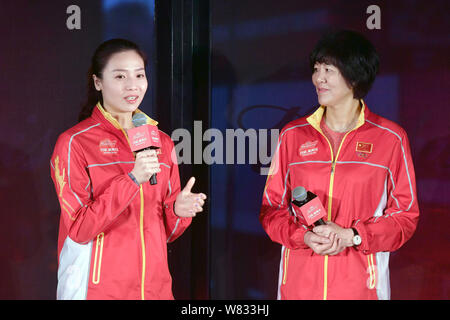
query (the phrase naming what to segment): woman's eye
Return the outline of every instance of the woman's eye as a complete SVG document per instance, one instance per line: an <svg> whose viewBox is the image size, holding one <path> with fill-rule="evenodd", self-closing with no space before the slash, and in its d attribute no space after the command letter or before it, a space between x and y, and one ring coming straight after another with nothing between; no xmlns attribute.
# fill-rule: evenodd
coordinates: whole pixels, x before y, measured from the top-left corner
<svg viewBox="0 0 450 320"><path fill-rule="evenodd" d="M145 74L138 74L137 77L140 78L145 78Z"/></svg>
<svg viewBox="0 0 450 320"><path fill-rule="evenodd" d="M114 78L119 79L123 79L126 78L122 75L118 75Z"/></svg>

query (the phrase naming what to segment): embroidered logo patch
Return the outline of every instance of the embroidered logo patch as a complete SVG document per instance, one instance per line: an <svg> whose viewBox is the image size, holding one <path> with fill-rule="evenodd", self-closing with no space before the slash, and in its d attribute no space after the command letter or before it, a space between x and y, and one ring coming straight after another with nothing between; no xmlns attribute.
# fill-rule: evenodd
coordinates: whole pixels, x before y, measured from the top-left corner
<svg viewBox="0 0 450 320"><path fill-rule="evenodd" d="M119 150L117 146L116 147L117 141L118 140L103 139L99 144L100 153L101 152L104 154L117 154Z"/></svg>
<svg viewBox="0 0 450 320"><path fill-rule="evenodd" d="M308 141L300 146L299 151L299 155L304 157L316 154L318 151L318 140L314 141Z"/></svg>
<svg viewBox="0 0 450 320"><path fill-rule="evenodd" d="M361 152L357 152L357 155L359 158L366 159L368 158L370 154Z"/></svg>
<svg viewBox="0 0 450 320"><path fill-rule="evenodd" d="M60 165L60 161L59 156L56 156L54 165L55 167L55 178L58 184L59 190L59 196L61 197L63 193L64 186L66 185L65 176L65 170L64 165L61 160L61 167Z"/></svg>

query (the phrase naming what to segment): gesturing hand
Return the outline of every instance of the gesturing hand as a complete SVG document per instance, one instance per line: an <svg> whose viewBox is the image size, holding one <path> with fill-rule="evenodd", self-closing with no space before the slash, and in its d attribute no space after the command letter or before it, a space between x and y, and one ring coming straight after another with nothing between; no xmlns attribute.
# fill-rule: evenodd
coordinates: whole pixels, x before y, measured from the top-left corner
<svg viewBox="0 0 450 320"><path fill-rule="evenodd" d="M191 190L195 182L195 178L191 177L182 191L178 195L175 202L174 207L175 214L180 217L195 217L197 212L203 211L204 200L207 198L205 194L201 193L192 193Z"/></svg>

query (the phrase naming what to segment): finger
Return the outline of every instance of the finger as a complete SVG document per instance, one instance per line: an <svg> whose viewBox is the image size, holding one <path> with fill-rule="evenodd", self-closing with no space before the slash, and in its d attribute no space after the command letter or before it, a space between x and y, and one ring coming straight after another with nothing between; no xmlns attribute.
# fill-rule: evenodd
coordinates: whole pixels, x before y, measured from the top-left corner
<svg viewBox="0 0 450 320"><path fill-rule="evenodd" d="M158 163L159 165L159 159L156 157L147 157L141 160L142 161L145 163Z"/></svg>
<svg viewBox="0 0 450 320"><path fill-rule="evenodd" d="M157 151L154 149L151 149L143 151L145 152L145 156L150 157L156 157L157 155Z"/></svg>
<svg viewBox="0 0 450 320"><path fill-rule="evenodd" d="M195 209L194 207L195 212L202 212L203 210L204 209L200 206L196 204L194 205Z"/></svg>
<svg viewBox="0 0 450 320"><path fill-rule="evenodd" d="M145 164L142 169L143 173L144 173L150 177L151 176L156 173L160 173L161 171L161 167L160 169L159 165L151 164Z"/></svg>
<svg viewBox="0 0 450 320"><path fill-rule="evenodd" d="M314 227L313 230L314 233L322 235L328 237L331 231L330 227L329 227L326 225L321 225Z"/></svg>
<svg viewBox="0 0 450 320"><path fill-rule="evenodd" d="M141 169L147 171L154 170L162 168L161 167L160 163L156 162L143 162L140 167L143 168Z"/></svg>
<svg viewBox="0 0 450 320"><path fill-rule="evenodd" d="M144 159L146 162L151 163L159 163L159 161L158 157L154 156L155 157L151 156L153 157L148 157Z"/></svg>
<svg viewBox="0 0 450 320"><path fill-rule="evenodd" d="M333 234L331 234L331 236L327 238L329 242L320 244L321 246L322 251L324 254L331 248L332 248L335 243L335 239Z"/></svg>
<svg viewBox="0 0 450 320"><path fill-rule="evenodd" d="M326 249L323 253L324 254L333 255L337 254L338 244L338 240L336 236L336 234L332 233L330 238L332 239L332 244L330 248Z"/></svg>
<svg viewBox="0 0 450 320"><path fill-rule="evenodd" d="M204 204L204 199L205 201L207 197L205 197L207 196L201 193L196 193L198 194L193 193L192 195L198 203L199 202L203 202Z"/></svg>
<svg viewBox="0 0 450 320"><path fill-rule="evenodd" d="M331 245L332 244L319 244L315 246L315 252L318 254L322 255L326 255Z"/></svg>
<svg viewBox="0 0 450 320"><path fill-rule="evenodd" d="M337 247L340 253L341 250L342 251L344 247L343 246L343 240L339 238L337 241Z"/></svg>
<svg viewBox="0 0 450 320"><path fill-rule="evenodd" d="M154 162L148 162L144 164L145 168L145 169L150 170L160 169L160 165L157 161L156 163Z"/></svg>
<svg viewBox="0 0 450 320"><path fill-rule="evenodd" d="M161 169L160 168L156 168L151 170L148 172L152 175L156 173L156 174L161 172Z"/></svg>
<svg viewBox="0 0 450 320"><path fill-rule="evenodd" d="M182 191L183 192L186 194L186 193L190 193L193 186L195 182L195 177L191 177Z"/></svg>
<svg viewBox="0 0 450 320"><path fill-rule="evenodd" d="M324 229L324 226L320 225L319 226L315 226L312 231L315 233L320 233L324 230L321 229Z"/></svg>
<svg viewBox="0 0 450 320"><path fill-rule="evenodd" d="M135 155L135 159L137 160L143 158L144 157L143 152L137 152Z"/></svg>
<svg viewBox="0 0 450 320"><path fill-rule="evenodd" d="M189 199L191 208L193 208L197 211L203 210L202 207L204 203L203 200L193 197L190 194Z"/></svg>
<svg viewBox="0 0 450 320"><path fill-rule="evenodd" d="M315 233L314 232L311 236L311 241L315 243L320 245L323 244L327 244L331 242L329 238L327 237L322 236Z"/></svg>
<svg viewBox="0 0 450 320"><path fill-rule="evenodd" d="M154 156L156 155L156 151L154 150L146 150L138 152L137 151L136 158L143 158L147 157Z"/></svg>
<svg viewBox="0 0 450 320"><path fill-rule="evenodd" d="M204 200L208 197L204 194L202 193L193 193L193 194L197 199L201 199Z"/></svg>

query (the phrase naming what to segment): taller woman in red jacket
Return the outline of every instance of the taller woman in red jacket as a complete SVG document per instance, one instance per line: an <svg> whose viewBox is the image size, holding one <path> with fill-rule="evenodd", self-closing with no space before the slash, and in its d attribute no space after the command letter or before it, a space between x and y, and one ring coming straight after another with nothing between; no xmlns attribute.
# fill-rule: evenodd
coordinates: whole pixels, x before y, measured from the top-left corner
<svg viewBox="0 0 450 320"><path fill-rule="evenodd" d="M414 233L418 221L419 211L416 194L415 177L408 139L404 130L397 124L371 112L362 99L370 89L378 69L379 61L377 53L371 43L359 34L351 31L342 31L326 35L317 45L310 56L312 79L321 106L312 115L292 121L283 128L265 187L260 217L261 223L272 240L282 245L278 292L278 299L390 299L389 270L389 253L401 247ZM310 228L295 205L291 205L292 189L302 186L317 195L327 210L326 224Z"/></svg>
<svg viewBox="0 0 450 320"><path fill-rule="evenodd" d="M179 237L188 226L196 213L201 211L206 198L205 194L195 194L190 191L195 181L192 177L181 192L177 162L171 157L174 146L169 136L160 131L161 147L157 154L155 150L138 152L135 156L131 151L126 130L133 127L132 118L133 113L141 112L138 108L147 90L146 57L136 44L122 39L114 39L105 42L98 47L93 57L88 80L88 100L80 114L79 123L59 136L51 160L51 175L54 182L61 208L58 248L59 257L57 299L173 299L170 276L167 260L167 243ZM157 184L151 186L148 179L157 172ZM157 125L156 121L146 116L148 124Z"/></svg>

